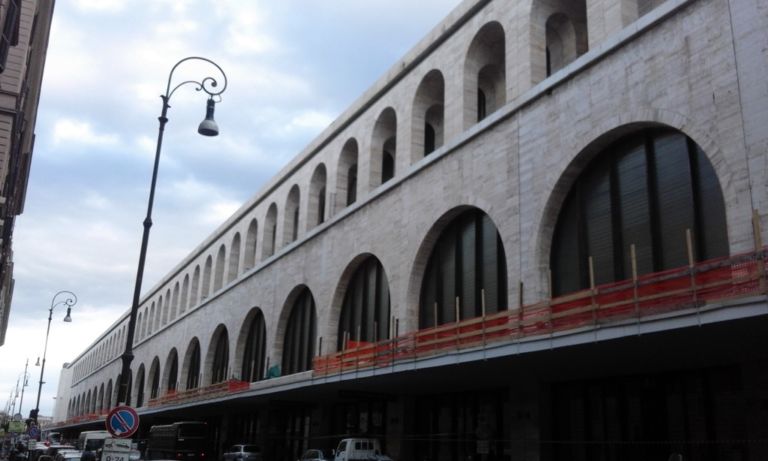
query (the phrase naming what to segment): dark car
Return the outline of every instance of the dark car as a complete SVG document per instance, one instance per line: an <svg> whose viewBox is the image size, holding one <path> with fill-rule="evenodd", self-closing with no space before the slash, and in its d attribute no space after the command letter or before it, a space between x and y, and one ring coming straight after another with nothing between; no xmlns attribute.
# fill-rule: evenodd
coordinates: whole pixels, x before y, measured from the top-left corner
<svg viewBox="0 0 768 461"><path fill-rule="evenodd" d="M222 461L261 461L262 457L260 449L257 445L239 444L231 446L222 456Z"/></svg>
<svg viewBox="0 0 768 461"><path fill-rule="evenodd" d="M331 459L330 452L325 450L319 449L309 449L301 456L300 461L327 461Z"/></svg>

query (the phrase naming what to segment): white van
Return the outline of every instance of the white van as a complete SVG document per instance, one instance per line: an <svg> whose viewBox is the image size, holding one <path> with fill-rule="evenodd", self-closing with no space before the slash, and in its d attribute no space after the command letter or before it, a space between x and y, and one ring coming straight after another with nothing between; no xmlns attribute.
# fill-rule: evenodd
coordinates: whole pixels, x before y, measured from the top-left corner
<svg viewBox="0 0 768 461"><path fill-rule="evenodd" d="M101 431L87 431L81 432L78 439L77 448L83 452L90 451L96 454L103 448L105 438L112 437L107 430L103 430Z"/></svg>
<svg viewBox="0 0 768 461"><path fill-rule="evenodd" d="M374 438L347 438L340 441L334 453L334 461L392 461L391 458L381 453L379 440Z"/></svg>

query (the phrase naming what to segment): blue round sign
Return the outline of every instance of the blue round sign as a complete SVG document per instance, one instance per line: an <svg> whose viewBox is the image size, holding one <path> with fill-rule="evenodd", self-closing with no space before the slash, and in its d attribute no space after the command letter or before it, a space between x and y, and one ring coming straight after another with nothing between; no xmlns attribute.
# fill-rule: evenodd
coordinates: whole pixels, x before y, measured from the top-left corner
<svg viewBox="0 0 768 461"><path fill-rule="evenodd" d="M40 434L40 432L37 426L32 425L34 426L30 426L27 432L27 435L31 438L37 438Z"/></svg>
<svg viewBox="0 0 768 461"><path fill-rule="evenodd" d="M118 406L110 411L105 421L107 431L116 438L126 438L130 437L138 430L139 424L139 417L136 411L132 407L126 406Z"/></svg>

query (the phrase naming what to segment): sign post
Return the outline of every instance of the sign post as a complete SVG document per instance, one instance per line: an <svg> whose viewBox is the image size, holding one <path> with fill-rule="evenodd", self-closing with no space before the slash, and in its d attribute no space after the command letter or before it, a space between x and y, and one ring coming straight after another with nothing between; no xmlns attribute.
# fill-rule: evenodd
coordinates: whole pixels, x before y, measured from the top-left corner
<svg viewBox="0 0 768 461"><path fill-rule="evenodd" d="M139 417L135 409L129 406L119 406L112 409L107 416L105 422L107 431L114 437L119 438L129 438L138 430L139 424Z"/></svg>

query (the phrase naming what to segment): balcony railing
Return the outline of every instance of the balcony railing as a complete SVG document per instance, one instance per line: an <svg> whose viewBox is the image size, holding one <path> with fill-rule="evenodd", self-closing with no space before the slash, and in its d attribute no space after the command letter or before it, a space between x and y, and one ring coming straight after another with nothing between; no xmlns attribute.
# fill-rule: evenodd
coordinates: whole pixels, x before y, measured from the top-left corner
<svg viewBox="0 0 768 461"><path fill-rule="evenodd" d="M214 398L241 392L249 389L249 382L231 379L229 380L203 387L179 391L173 390L160 397L148 400L148 406L151 407L172 404L184 403Z"/></svg>
<svg viewBox="0 0 768 461"><path fill-rule="evenodd" d="M712 304L746 297L766 294L766 262L768 247L761 250L735 256L715 259L683 267L645 275L628 280L602 285L517 309L424 329L377 342L348 341L344 351L316 357L313 364L314 375L321 376L368 368L390 366L399 361L431 356L493 344L531 340L546 335L583 329L597 328L631 319L639 320L669 312L699 309Z"/></svg>

